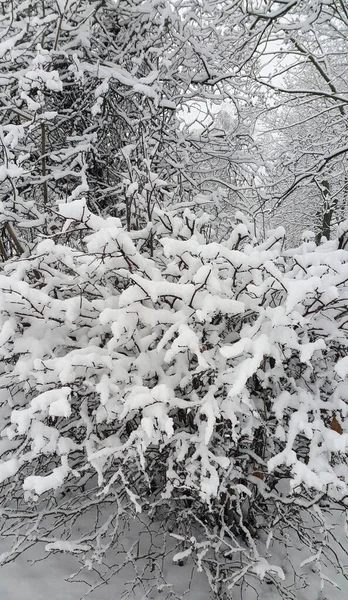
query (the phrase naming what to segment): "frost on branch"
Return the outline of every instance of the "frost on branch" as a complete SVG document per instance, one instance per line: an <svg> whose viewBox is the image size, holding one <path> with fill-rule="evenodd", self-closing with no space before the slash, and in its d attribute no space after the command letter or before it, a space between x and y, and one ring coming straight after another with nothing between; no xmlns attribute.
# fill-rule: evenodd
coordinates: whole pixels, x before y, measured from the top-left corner
<svg viewBox="0 0 348 600"><path fill-rule="evenodd" d="M209 217L184 211L182 217L157 210L152 223L144 230L126 232L118 219L97 217L80 200L61 207L66 228L77 222L85 237L81 248L59 245L48 239L38 244L30 259L22 257L7 263L1 275L1 453L0 474L5 532L18 514L27 535L16 541L15 554L34 541L44 541L47 551L62 547L85 553L81 564L91 565L117 541L119 515L135 511L167 526L179 540L175 560L191 556L207 574L213 591L229 590L250 574L282 581L284 574L272 552L271 538L289 522L296 530L299 514L306 514L324 529L325 509L321 502L327 497L344 508L347 491L346 447L347 387L346 343L348 254L331 241L316 248L305 244L297 252L283 251L284 231L278 228L262 243L256 242L246 221L237 224L225 243L206 243L203 233ZM88 511L95 515L94 529L76 538L75 520ZM97 507L103 507L112 515L104 522ZM324 543L324 534L313 533L317 543ZM310 550L313 540L307 533L304 539ZM31 278L34 269L41 277Z"/></svg>

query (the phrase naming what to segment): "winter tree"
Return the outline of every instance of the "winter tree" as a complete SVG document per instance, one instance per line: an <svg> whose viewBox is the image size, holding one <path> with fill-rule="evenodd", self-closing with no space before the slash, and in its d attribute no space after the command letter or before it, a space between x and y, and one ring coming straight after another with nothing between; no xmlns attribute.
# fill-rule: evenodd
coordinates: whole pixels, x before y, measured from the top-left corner
<svg viewBox="0 0 348 600"><path fill-rule="evenodd" d="M168 577L167 562L192 568L205 577L211 597L221 600L266 598L303 599L310 584L315 600L323 599L345 583L344 551L347 501L347 306L348 222L332 229L343 201L332 204L345 166L344 69L335 55L344 51L345 7L337 2L244 3L216 2L45 2L3 3L0 23L2 142L1 187L2 203L0 337L0 432L1 533L8 543L0 556L2 566L37 546L47 555L67 551L80 563L74 579L86 579L90 592L128 572L121 598L183 598ZM258 216L301 190L301 181L323 186L324 208L337 213L324 223L333 239L316 244L310 231L305 231L301 245L288 246L284 228L258 228ZM268 109L279 113L272 139L277 153L288 152L285 165L269 150L261 153L261 120ZM296 86L305 71L312 87L325 80L324 89L280 87L283 68L291 73L285 84ZM301 118L295 108L301 97L308 110ZM278 69L265 77L267 55ZM217 110L233 105L231 120ZM282 139L280 115L287 115ZM274 172L279 181L264 182Z"/></svg>

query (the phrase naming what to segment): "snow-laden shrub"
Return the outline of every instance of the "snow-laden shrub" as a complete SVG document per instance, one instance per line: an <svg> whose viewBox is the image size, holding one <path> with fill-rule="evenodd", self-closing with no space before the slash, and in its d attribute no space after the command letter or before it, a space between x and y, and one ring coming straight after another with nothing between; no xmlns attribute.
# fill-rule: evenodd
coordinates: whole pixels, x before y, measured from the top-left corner
<svg viewBox="0 0 348 600"><path fill-rule="evenodd" d="M327 499L344 508L347 493L346 434L347 398L348 252L331 241L319 247L307 242L294 251L284 251L284 230L275 230L264 243L257 242L240 214L227 243L205 243L206 214L198 218L186 211L181 217L159 211L145 230L126 232L117 219L93 216L81 200L60 207L65 229L71 228L84 238L80 250L47 239L40 242L29 258L21 257L6 264L0 276L1 302L1 454L0 473L4 535L15 535L13 548L1 557L4 563L35 542L45 542L48 551L67 548L83 554L82 564L91 569L116 542L122 513L141 512L151 521L164 524L180 546L174 560L180 561L191 555L208 577L212 590L221 597L232 597L231 589L251 576L264 577L282 593L281 581L285 576L278 556L272 556L272 537L277 540L289 530L309 551L326 545L325 510ZM77 533L77 520L89 512L94 515L90 530ZM311 520L321 527L302 530L300 525Z"/></svg>

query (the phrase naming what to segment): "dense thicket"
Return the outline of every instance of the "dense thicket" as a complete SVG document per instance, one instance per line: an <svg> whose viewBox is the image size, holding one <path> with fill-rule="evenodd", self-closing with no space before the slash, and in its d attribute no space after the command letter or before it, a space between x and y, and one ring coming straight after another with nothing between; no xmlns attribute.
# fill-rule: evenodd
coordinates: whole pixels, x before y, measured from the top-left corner
<svg viewBox="0 0 348 600"><path fill-rule="evenodd" d="M44 543L47 552L69 551L80 556L81 570L95 570L104 582L119 572L109 564L121 553L123 562L143 565L128 596L168 592L162 558L173 552L175 562L193 561L206 575L213 595L220 599L241 598L263 579L280 598L296 598L309 583L302 569L313 562L322 588L327 580L324 567L336 552L329 531L345 517L347 489L346 432L347 402L347 222L336 226L345 215L346 173L346 9L339 1L268 3L123 1L118 2L47 1L2 3L0 18L1 202L0 345L2 534L13 544L0 558L6 564L34 544ZM125 549L126 528L141 514L139 536L146 535L146 550ZM283 227L266 233L273 220L290 221L291 241L307 226L301 242L290 250ZM302 224L294 229L288 210L295 205ZM288 543L297 548L298 564L287 553ZM165 546L157 547L158 532L164 532ZM337 556L335 566L345 576Z"/></svg>
<svg viewBox="0 0 348 600"><path fill-rule="evenodd" d="M156 210L152 227L128 233L117 219L95 217L80 200L59 206L68 228L79 229L84 243L76 249L47 240L38 244L29 257L9 262L1 279L2 300L1 371L3 460L0 471L3 488L3 513L6 534L15 534L20 523L20 536L4 562L36 541L45 541L47 549L61 549L68 540L71 551L84 551L86 567L118 542L118 522L123 512L142 511L157 523L164 519L183 544L183 558L192 553L209 575L212 591L225 594L249 573L284 578L281 565L266 558L266 540L288 529L311 549L313 544L325 548L326 539L314 529L303 536L298 521L314 519L325 528L323 500L329 499L344 511L346 494L346 406L347 251L338 249L338 241L317 248L312 241L291 252L285 250L282 229L260 244L240 214L229 240L222 244L204 242L207 217L186 212L183 218ZM94 517L91 530L80 536L74 524L89 511ZM109 518L106 523L95 507L108 506Z"/></svg>

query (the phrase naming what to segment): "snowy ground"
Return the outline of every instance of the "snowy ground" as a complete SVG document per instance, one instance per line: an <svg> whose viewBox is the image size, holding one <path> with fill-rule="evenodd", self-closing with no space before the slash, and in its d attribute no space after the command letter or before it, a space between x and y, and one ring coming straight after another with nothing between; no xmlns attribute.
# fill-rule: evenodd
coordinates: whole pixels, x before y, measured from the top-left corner
<svg viewBox="0 0 348 600"><path fill-rule="evenodd" d="M77 575L74 582L68 582L69 576L79 571L79 558L67 553L59 552L48 555L43 545L29 551L1 569L0 580L0 600L79 600L84 597L93 600L163 600L168 597L177 600L211 600L205 575L194 572L190 562L181 567L172 562L173 552L169 552L167 558L162 564L167 586L149 585L155 572L148 568L144 571L145 561L131 561L138 552L142 556L146 556L145 537L142 543L144 547L137 545L137 529L125 536L124 546L125 552L118 548L107 560L111 570L107 569L105 564L96 568L104 577L114 573L113 577L106 583L93 590L90 585L97 580L96 571L83 571ZM283 584L283 590L287 590L286 600L348 600L348 581L344 578L348 573L348 544L344 529L344 515L333 515L332 520L337 522L327 534L331 550L319 545L313 548L312 554L304 547L296 536L292 539L285 534L286 545L281 546L276 539L270 546L271 555L269 561L282 567L286 578ZM260 583L255 576L250 575L248 581L240 588L234 590L231 596L234 600L280 600L281 596L276 584L266 579ZM0 545L0 552L7 549L3 541ZM327 555L319 562L322 551ZM131 549L127 560L127 550Z"/></svg>
<svg viewBox="0 0 348 600"><path fill-rule="evenodd" d="M119 548L107 557L107 561L96 567L97 571L85 569L79 573L80 565L78 557L66 552L46 553L43 545L31 549L11 563L1 567L0 578L0 600L63 600L79 600L86 597L90 600L121 600L125 599L140 600L163 600L168 597L177 600L183 598L187 600L206 600L210 598L207 582L202 574L197 574L190 563L180 567L172 562L173 552L169 553L162 565L166 585L161 588L155 581L154 572L148 567L149 561L138 560L133 562L132 558L139 553L146 557L145 538L143 542L144 549L137 543L139 539L136 530L128 535L121 543L127 551L131 548L129 558ZM113 573L113 577L103 585L96 571L106 579ZM3 541L0 545L0 553L7 550L7 545ZM74 581L68 580L75 573ZM95 584L99 585L93 591L92 586ZM106 569L106 563L112 568ZM162 536L157 539L162 542Z"/></svg>
<svg viewBox="0 0 348 600"><path fill-rule="evenodd" d="M54 555L41 562L34 564L26 557L20 557L15 562L2 568L0 575L0 600L63 600L79 600L89 588L85 584L67 582L66 578L78 567L73 557L66 555ZM124 591L123 586L115 577L111 582L97 589L87 597L91 600L120 600ZM194 578L191 590L184 596L185 600L206 600L210 598L203 576ZM191 574L186 567L174 567L169 579L172 581L178 593L180 589L187 588L186 583ZM153 598L163 598L163 592L148 597ZM141 598L141 594L132 597Z"/></svg>

